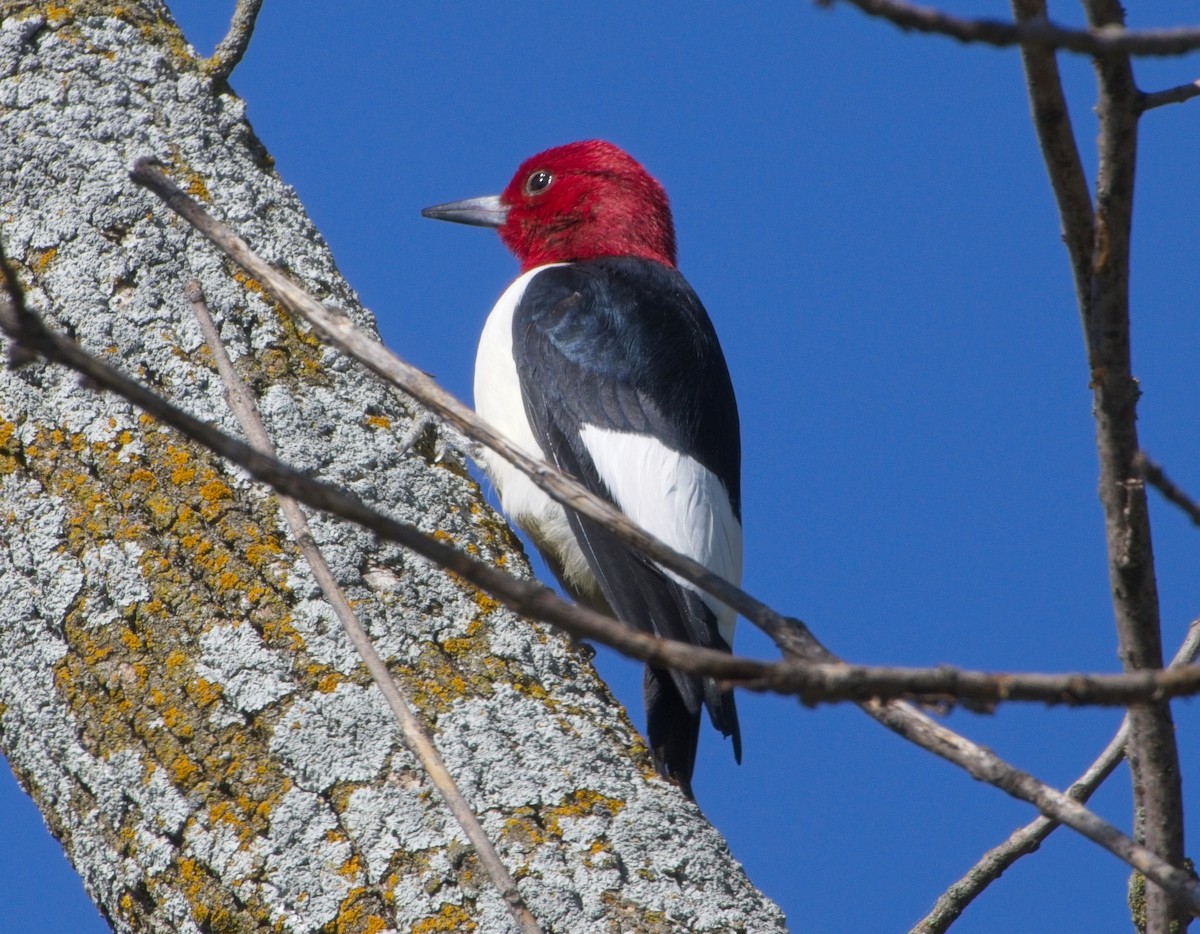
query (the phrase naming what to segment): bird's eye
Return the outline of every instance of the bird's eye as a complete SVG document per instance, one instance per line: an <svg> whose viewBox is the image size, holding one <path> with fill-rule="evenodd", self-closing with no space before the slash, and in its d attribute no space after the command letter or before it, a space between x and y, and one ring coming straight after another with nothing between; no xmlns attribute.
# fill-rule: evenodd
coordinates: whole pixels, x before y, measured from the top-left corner
<svg viewBox="0 0 1200 934"><path fill-rule="evenodd" d="M525 190L528 195L535 195L541 193L549 187L552 182L554 177L550 172L543 170L537 170L528 177L525 184Z"/></svg>

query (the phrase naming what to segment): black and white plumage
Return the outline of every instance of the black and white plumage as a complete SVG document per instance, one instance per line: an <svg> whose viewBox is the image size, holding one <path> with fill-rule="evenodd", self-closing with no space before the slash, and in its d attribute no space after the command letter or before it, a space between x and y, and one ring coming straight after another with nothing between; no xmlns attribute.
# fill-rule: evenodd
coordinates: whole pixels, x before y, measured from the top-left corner
<svg viewBox="0 0 1200 934"><path fill-rule="evenodd" d="M557 465L658 538L736 584L742 572L739 421L732 384L714 329L697 296L663 251L600 255L530 267L500 296L483 329L476 359L475 398L478 413L530 453ZM588 519L562 508L507 462L489 452L484 461L506 512L532 539L572 596L655 635L728 651L732 643L735 612L672 576ZM741 761L740 732L732 693L721 692L712 680L646 666L644 688L650 745L658 772L677 781L689 796L702 708L706 708L716 729L733 739L735 756ZM510 221L509 207L490 198L430 208L430 214L463 221L464 205L501 212ZM527 162L554 165L553 150ZM485 223L477 212L467 222Z"/></svg>

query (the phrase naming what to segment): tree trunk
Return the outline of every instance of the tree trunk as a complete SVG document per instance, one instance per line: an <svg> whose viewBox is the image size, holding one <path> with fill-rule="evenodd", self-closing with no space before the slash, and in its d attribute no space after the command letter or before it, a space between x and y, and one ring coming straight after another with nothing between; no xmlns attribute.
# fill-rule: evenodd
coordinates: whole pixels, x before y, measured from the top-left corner
<svg viewBox="0 0 1200 934"><path fill-rule="evenodd" d="M39 364L0 373L0 609L0 746L117 931L511 931L511 919L398 732L294 547L270 493L114 397L94 393L66 371ZM312 224L244 119L244 105L223 82L211 82L160 2L0 2L0 233L36 308L51 324L191 411L239 435L182 289L199 277L237 366L251 385L283 458L523 576L530 572L518 544L456 459L430 435L402 450L416 408L298 328L247 278L126 177L136 156L153 155L263 254L367 328L373 327ZM578 647L355 528L314 515L313 532L384 656L413 695L444 756L546 931L780 931L779 911L752 887L716 832L678 791L655 778L643 744Z"/></svg>

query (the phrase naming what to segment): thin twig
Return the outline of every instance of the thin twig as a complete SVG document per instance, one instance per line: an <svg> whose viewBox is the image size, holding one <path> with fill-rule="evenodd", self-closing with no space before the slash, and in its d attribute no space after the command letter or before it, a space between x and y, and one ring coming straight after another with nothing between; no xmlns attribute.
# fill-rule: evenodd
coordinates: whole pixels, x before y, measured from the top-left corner
<svg viewBox="0 0 1200 934"><path fill-rule="evenodd" d="M1089 189L1072 126L1054 50L1026 45L1020 50L1032 118L1059 213L1062 234L1072 268L1075 293L1081 307L1086 300L1090 289L1094 215ZM1045 20L1046 0L1012 0L1013 15L1021 24Z"/></svg>
<svg viewBox="0 0 1200 934"><path fill-rule="evenodd" d="M969 703L973 709L989 710L1001 702L1033 702L1071 705L1124 706L1200 694L1200 665L1164 670L1142 670L1113 674L1082 674L1004 673L972 671L952 667L912 668L784 661L770 666L765 677L754 681L736 682L736 686L750 690L796 695L807 705L845 701L908 699Z"/></svg>
<svg viewBox="0 0 1200 934"><path fill-rule="evenodd" d="M575 637L600 642L634 659L659 664L740 686L797 694L806 703L877 700L911 697L927 700L956 699L990 704L1012 701L1119 706L1160 697L1182 697L1200 690L1200 671L1064 674L974 672L943 666L925 669L857 666L841 662L798 665L793 661L767 663L643 634L597 612L559 600L547 587L519 580L371 509L343 489L317 481L197 420L47 329L35 314L9 311L0 323L15 343L12 347L71 367L98 385L122 395L157 418L218 453L263 482L305 504L356 523L386 539L396 541L465 579L520 613L554 625Z"/></svg>
<svg viewBox="0 0 1200 934"><path fill-rule="evenodd" d="M242 59L248 47L263 0L238 0L227 34L218 45L210 59L206 63L206 70L212 77L226 81Z"/></svg>
<svg viewBox="0 0 1200 934"><path fill-rule="evenodd" d="M1200 48L1200 27L1130 31L1120 27L1099 27L1076 29L1061 26L1043 19L1020 22L956 17L937 9L919 6L895 0L844 0L871 16L884 19L902 29L946 36L967 43L982 43L1000 47L1021 46L1063 50L1092 55L1120 53L1141 56L1178 56ZM816 0L820 6L831 6L838 0Z"/></svg>
<svg viewBox="0 0 1200 934"><path fill-rule="evenodd" d="M347 491L311 478L199 421L49 330L32 314L24 328L13 327L11 312L1 325L23 347L79 371L91 381L121 395L167 424L206 446L280 492L323 511L355 523L388 540L396 541L465 579L521 614L549 623L578 638L595 640L633 658L720 680L731 685L798 695L806 703L878 700L912 697L924 700L963 700L988 705L1009 701L1120 706L1161 697L1179 697L1200 692L1200 670L1109 674L986 673L941 666L927 669L857 666L838 661L831 663L762 662L641 633L585 607L561 601L548 588L515 578L371 509Z"/></svg>
<svg viewBox="0 0 1200 934"><path fill-rule="evenodd" d="M1200 506L1186 494L1165 473L1160 465L1149 458L1145 451L1139 451L1134 459L1134 468L1148 483L1157 489L1164 498L1181 509L1196 525L1200 526Z"/></svg>
<svg viewBox="0 0 1200 934"><path fill-rule="evenodd" d="M1186 102L1200 95L1200 79L1182 85L1156 92L1144 93L1140 97L1139 107L1141 112L1172 104Z"/></svg>
<svg viewBox="0 0 1200 934"><path fill-rule="evenodd" d="M909 934L943 934L964 911L972 901L1019 859L1036 851L1047 837L1062 824L1046 816L1040 816L1014 832L1003 842L990 850L939 898L928 914L911 930ZM1098 757L1065 793L1084 804L1114 770L1124 757L1129 725L1126 717L1115 735ZM1200 619L1191 623L1186 637L1171 663L1171 669L1191 665L1200 651Z"/></svg>
<svg viewBox="0 0 1200 934"><path fill-rule="evenodd" d="M0 327L14 340L56 362L68 365L155 416L183 430L189 437L243 467L250 475L279 489L288 484L287 492L306 504L329 512L334 505L347 511L343 515L412 550L492 594L520 613L551 622L560 622L566 631L621 629L634 657L656 657L667 667L696 647L652 639L580 607L564 604L549 589L515 579L413 529L373 512L355 497L332 486L315 481L190 416L46 328L39 318L26 310L15 278L6 277L8 294L0 295ZM1188 874L1172 866L1066 796L1004 762L988 750L943 727L906 704L871 701L859 705L867 713L903 737L961 767L971 775L1029 803L1107 849L1200 914L1200 888ZM744 679L756 677L763 666L712 652L724 666L734 662L745 667Z"/></svg>
<svg viewBox="0 0 1200 934"><path fill-rule="evenodd" d="M525 934L542 934L541 927L522 899L516 884L448 770L438 750L415 715L405 691L393 678L337 582L310 530L305 516L297 501L280 492L277 497L288 525L314 576L373 680L387 701L397 721L405 745L421 764L474 848L481 865L500 893L519 929ZM194 279L185 288L225 388L229 405L251 444L257 450L271 457L277 456L253 397L232 364L206 303L200 283Z"/></svg>

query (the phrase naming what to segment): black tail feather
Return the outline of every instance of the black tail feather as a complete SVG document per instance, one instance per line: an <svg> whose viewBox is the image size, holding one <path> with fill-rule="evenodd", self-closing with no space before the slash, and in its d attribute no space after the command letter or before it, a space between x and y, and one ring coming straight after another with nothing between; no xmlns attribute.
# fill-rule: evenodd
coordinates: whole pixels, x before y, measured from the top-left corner
<svg viewBox="0 0 1200 934"><path fill-rule="evenodd" d="M647 715L647 732L655 768L666 779L676 782L689 799L694 800L691 784L698 742L700 712L690 712L670 672L648 666L644 669L644 699Z"/></svg>
<svg viewBox="0 0 1200 934"><path fill-rule="evenodd" d="M725 736L732 738L735 760L740 766L742 759L742 750L740 728L733 691L721 691L712 679L705 679L703 684L705 701L713 726Z"/></svg>

